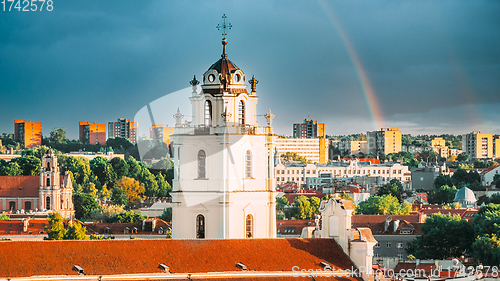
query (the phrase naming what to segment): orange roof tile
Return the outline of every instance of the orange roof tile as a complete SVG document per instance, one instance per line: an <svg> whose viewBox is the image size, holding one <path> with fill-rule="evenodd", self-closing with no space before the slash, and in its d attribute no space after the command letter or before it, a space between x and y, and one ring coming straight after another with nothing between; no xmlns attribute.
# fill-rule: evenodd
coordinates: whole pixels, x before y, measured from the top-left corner
<svg viewBox="0 0 500 281"><path fill-rule="evenodd" d="M0 176L0 197L39 197L40 176Z"/></svg>
<svg viewBox="0 0 500 281"><path fill-rule="evenodd" d="M6 221L0 220L0 235L15 235L38 234L45 234L45 227L49 225L47 219L37 220L29 220L27 229L23 232L23 220L12 220Z"/></svg>
<svg viewBox="0 0 500 281"><path fill-rule="evenodd" d="M1 242L0 253L0 263L2 267L0 274L1 278L55 275L77 275L72 269L74 265L79 265L84 268L86 275L132 274L143 273L158 273L162 272L157 268L160 263L168 265L172 273L234 272L239 270L234 266L239 261L247 266L249 271L267 272L272 271L291 271L294 266L304 269L323 269L319 262L326 262L335 268L349 269L353 264L334 239L240 239L188 240L166 239L164 240L101 240L79 241L13 241ZM341 278L345 280L361 280L353 278Z"/></svg>

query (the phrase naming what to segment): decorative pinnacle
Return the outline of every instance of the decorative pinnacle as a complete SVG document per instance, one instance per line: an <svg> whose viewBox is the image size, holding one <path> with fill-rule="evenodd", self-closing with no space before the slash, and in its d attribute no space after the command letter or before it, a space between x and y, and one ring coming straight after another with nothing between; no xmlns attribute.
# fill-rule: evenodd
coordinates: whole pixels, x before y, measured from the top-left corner
<svg viewBox="0 0 500 281"><path fill-rule="evenodd" d="M200 84L200 81L197 80L195 74L194 77L189 83L193 86L197 86L196 85Z"/></svg>
<svg viewBox="0 0 500 281"><path fill-rule="evenodd" d="M270 107L266 115L265 116L267 122L267 126L270 127L271 127L272 123L272 119L273 119L275 115L271 113Z"/></svg>
<svg viewBox="0 0 500 281"><path fill-rule="evenodd" d="M255 78L254 74L251 80L249 80L249 82L251 86L251 92L256 92L256 85L257 85L259 81L255 79Z"/></svg>
<svg viewBox="0 0 500 281"><path fill-rule="evenodd" d="M185 116L181 114L179 109L178 107L177 113L174 115L173 116L176 121L175 126L176 127L181 127L182 125L182 118Z"/></svg>

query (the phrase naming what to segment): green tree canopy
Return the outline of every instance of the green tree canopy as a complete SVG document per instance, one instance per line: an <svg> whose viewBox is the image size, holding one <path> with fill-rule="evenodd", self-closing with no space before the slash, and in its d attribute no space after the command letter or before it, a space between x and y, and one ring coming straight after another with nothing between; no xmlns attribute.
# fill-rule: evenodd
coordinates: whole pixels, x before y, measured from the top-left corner
<svg viewBox="0 0 500 281"><path fill-rule="evenodd" d="M63 143L66 139L66 133L63 127L57 127L56 128L52 128L54 129L50 132L49 141L52 143Z"/></svg>
<svg viewBox="0 0 500 281"><path fill-rule="evenodd" d="M74 222L71 224L67 226L66 232L63 238L65 240L89 240L89 236L86 235L86 227L82 226L79 222Z"/></svg>
<svg viewBox="0 0 500 281"><path fill-rule="evenodd" d="M66 233L66 229L64 228L62 216L57 212L54 212L49 214L48 222L50 226L46 228L46 233L47 231L48 236L45 240L62 240L64 237Z"/></svg>
<svg viewBox="0 0 500 281"><path fill-rule="evenodd" d="M418 259L445 259L449 257L457 257L469 254L473 242L475 237L473 227L467 220L463 219L458 215L443 215L439 213L433 214L427 217L425 222L421 227L423 234L408 244L407 253L414 255Z"/></svg>
<svg viewBox="0 0 500 281"><path fill-rule="evenodd" d="M74 205L75 211L75 217L80 219L84 219L89 217L91 211L94 210L99 210L100 208L94 197L90 194L82 193L75 193L73 196Z"/></svg>
<svg viewBox="0 0 500 281"><path fill-rule="evenodd" d="M116 189L120 190L121 193L125 194L125 195L127 199L127 206L131 206L138 203L145 198L144 197L143 195L145 191L145 188L136 180L132 178L126 177L122 178L116 182Z"/></svg>
<svg viewBox="0 0 500 281"><path fill-rule="evenodd" d="M409 214L411 211L411 204L406 203L400 204L397 198L391 195L385 195L381 196L371 196L366 200L360 203L356 208L356 214L390 214L394 215L405 214Z"/></svg>
<svg viewBox="0 0 500 281"><path fill-rule="evenodd" d="M379 188L376 195L379 196L387 195L391 195L396 198L397 198L399 202L402 202L402 198L403 186L401 182L397 179L392 179L390 182L384 185Z"/></svg>
<svg viewBox="0 0 500 281"><path fill-rule="evenodd" d="M430 192L428 198L429 203L434 204L442 204L453 203L453 201L455 197L456 192L458 191L455 186L451 186L445 185L443 186L442 186L437 189Z"/></svg>
<svg viewBox="0 0 500 281"><path fill-rule="evenodd" d="M285 206L289 206L289 201L284 197L277 197L276 200L276 209L280 211L284 211L285 207Z"/></svg>
<svg viewBox="0 0 500 281"><path fill-rule="evenodd" d="M16 163L17 163L22 171L22 175L27 176L36 176L40 174L41 162L41 160L31 155L25 155L23 156L14 158L9 162Z"/></svg>

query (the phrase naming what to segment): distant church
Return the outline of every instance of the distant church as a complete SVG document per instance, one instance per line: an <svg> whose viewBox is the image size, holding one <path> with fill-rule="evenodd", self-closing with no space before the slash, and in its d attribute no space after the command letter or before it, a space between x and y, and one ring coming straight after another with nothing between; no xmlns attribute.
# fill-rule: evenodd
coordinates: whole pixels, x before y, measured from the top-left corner
<svg viewBox="0 0 500 281"><path fill-rule="evenodd" d="M68 218L74 215L74 210L72 198L73 189L71 180L69 175L60 176L60 172L56 156L51 149L42 159L42 163L40 172L40 176L0 176L0 209L4 212L29 214L35 211L42 212L58 211L64 217Z"/></svg>
<svg viewBox="0 0 500 281"><path fill-rule="evenodd" d="M193 93L190 99L192 106L192 121L190 125L182 127L179 115L173 138L174 175L172 196L173 206L173 238L276 238L276 221L274 181L273 171L274 155L273 130L271 123L273 116L270 111L265 116L267 120L267 126L259 127L256 119L257 113L256 106L258 99L256 92L257 81L254 77L250 80L251 92L247 91L245 73L227 58L226 47L227 42L225 37L222 41L223 49L221 57L203 75L200 94L196 91L199 81L195 78L190 82L193 87Z"/></svg>

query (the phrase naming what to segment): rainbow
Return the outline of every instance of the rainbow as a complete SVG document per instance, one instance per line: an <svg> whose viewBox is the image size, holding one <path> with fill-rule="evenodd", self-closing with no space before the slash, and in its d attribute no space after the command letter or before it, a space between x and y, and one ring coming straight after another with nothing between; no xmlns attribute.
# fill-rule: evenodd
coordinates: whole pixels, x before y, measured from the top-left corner
<svg viewBox="0 0 500 281"><path fill-rule="evenodd" d="M319 0L320 5L322 6L327 15L341 39L343 43L351 61L355 69L356 75L366 102L368 109L373 121L375 127L374 130L378 130L384 127L384 123L382 114L376 98L375 92L360 60L355 50L352 46L349 40L336 17L333 12L333 8L329 7L325 0Z"/></svg>

